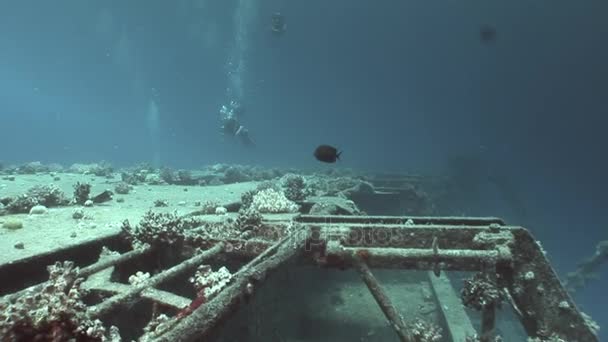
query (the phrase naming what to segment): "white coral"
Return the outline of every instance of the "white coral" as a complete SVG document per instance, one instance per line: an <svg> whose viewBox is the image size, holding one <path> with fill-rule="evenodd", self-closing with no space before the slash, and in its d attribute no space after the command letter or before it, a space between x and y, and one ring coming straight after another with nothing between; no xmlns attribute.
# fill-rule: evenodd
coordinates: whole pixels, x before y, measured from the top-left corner
<svg viewBox="0 0 608 342"><path fill-rule="evenodd" d="M150 273L146 272L137 271L137 272L129 277L128 280L131 285L138 285L146 281L150 278Z"/></svg>
<svg viewBox="0 0 608 342"><path fill-rule="evenodd" d="M297 212L299 208L297 204L290 200L281 192L279 192L271 188L263 190L254 195L251 205L251 207L261 213L288 213Z"/></svg>
<svg viewBox="0 0 608 342"><path fill-rule="evenodd" d="M216 271L213 271L209 265L200 265L194 277L190 279L194 284L197 291L204 291L204 296L208 299L218 293L229 283L232 278L232 275L226 267L222 267Z"/></svg>

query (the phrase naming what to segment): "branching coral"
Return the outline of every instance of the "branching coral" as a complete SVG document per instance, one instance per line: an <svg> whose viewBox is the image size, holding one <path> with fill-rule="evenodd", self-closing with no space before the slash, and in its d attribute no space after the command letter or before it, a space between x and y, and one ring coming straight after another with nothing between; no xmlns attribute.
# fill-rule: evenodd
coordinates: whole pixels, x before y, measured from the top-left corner
<svg viewBox="0 0 608 342"><path fill-rule="evenodd" d="M69 202L63 192L56 185L50 184L52 185L37 185L29 189L26 194L24 194L13 199L7 204L6 209L12 213L29 213L32 207L38 205L42 205L46 207L54 207L68 204Z"/></svg>
<svg viewBox="0 0 608 342"><path fill-rule="evenodd" d="M93 320L88 314L86 305L82 301L83 291L80 286L83 278L77 278L78 270L71 262L58 263L48 267L49 275L49 280L39 293L29 293L21 297L14 302L0 302L0 335L3 341L105 341L109 339L119 341L117 329L112 327L108 333L99 320ZM112 339L107 335L113 335Z"/></svg>
<svg viewBox="0 0 608 342"><path fill-rule="evenodd" d="M136 227L132 227L128 220L123 221L122 230L126 235L128 239L132 242L133 246L136 247L146 244L156 245L161 244L166 244L170 245L183 243L185 239L186 230L190 229L199 225L199 221L193 218L188 219L179 217L174 213L155 213L149 210L143 217Z"/></svg>

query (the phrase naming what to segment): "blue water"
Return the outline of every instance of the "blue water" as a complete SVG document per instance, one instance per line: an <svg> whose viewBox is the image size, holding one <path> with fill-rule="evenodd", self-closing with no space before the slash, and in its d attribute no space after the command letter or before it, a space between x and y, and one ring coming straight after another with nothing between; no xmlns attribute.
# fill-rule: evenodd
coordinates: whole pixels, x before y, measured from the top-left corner
<svg viewBox="0 0 608 342"><path fill-rule="evenodd" d="M318 167L311 153L318 143L334 144L344 151L338 168L444 174L448 160L455 157L474 158L480 166L476 179L480 198L465 210L468 215L494 215L533 229L561 276L575 268L577 261L593 253L596 242L607 238L605 216L608 166L605 156L608 107L608 37L607 2L602 0L572 1L387 1L341 0L277 1L213 0L47 1L21 0L0 3L0 159L12 162L40 161L66 163L106 160L120 166L147 160L177 168L192 168L219 162L307 168ZM247 110L242 119L258 145L252 150L219 135L219 108L233 100L241 101ZM584 310L605 327L608 322L605 268L600 278L575 298ZM514 213L504 200L504 194L488 178L503 178L526 209L526 215ZM288 29L282 36L270 33L270 19L273 12L283 13ZM482 45L478 31L483 24L496 28L496 41Z"/></svg>

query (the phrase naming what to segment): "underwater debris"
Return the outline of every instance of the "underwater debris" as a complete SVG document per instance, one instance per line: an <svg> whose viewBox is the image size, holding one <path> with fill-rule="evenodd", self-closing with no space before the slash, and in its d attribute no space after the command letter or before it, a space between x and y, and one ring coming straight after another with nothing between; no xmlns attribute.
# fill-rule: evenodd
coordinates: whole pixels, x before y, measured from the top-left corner
<svg viewBox="0 0 608 342"><path fill-rule="evenodd" d="M335 163L338 159L339 161L342 151L338 152L338 151L335 147L328 145L320 145L314 150L314 155L316 159L322 162L329 163Z"/></svg>
<svg viewBox="0 0 608 342"><path fill-rule="evenodd" d="M3 341L67 341L71 340L86 341L120 341L117 327L111 327L108 332L100 320L91 318L86 305L81 301L86 292L81 288L82 278L77 278L79 269L71 262L57 263L47 267L49 274L49 280L40 291L31 291L13 301L0 301L0 335Z"/></svg>
<svg viewBox="0 0 608 342"><path fill-rule="evenodd" d="M113 192L109 190L106 190L97 195L92 198L92 202L97 204L107 202L112 200Z"/></svg>

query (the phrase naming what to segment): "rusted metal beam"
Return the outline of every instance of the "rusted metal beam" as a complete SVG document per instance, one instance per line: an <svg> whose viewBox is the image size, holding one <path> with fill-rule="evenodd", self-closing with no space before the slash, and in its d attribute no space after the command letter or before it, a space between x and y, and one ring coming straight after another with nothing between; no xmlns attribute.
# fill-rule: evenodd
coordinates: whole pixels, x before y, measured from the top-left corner
<svg viewBox="0 0 608 342"><path fill-rule="evenodd" d="M346 261L354 255L364 257L369 266L375 268L389 268L423 270L434 270L437 266L441 270L475 271L482 269L484 264L491 260L495 260L499 263L503 264L507 264L511 262L511 257L508 253L504 253L494 250L487 251L481 250L439 250L436 254L433 250L427 249L408 249L386 248L360 248L341 247L333 249L327 248L327 258L330 262L326 266L333 266L332 263L340 265L342 261Z"/></svg>
<svg viewBox="0 0 608 342"><path fill-rule="evenodd" d="M473 336L476 334L470 319L464 309L460 296L458 296L445 272L438 277L429 271L428 276L431 287L438 303L437 306L446 324L447 330L453 341L466 341L466 337Z"/></svg>
<svg viewBox="0 0 608 342"><path fill-rule="evenodd" d="M597 342L598 338L582 316L575 303L562 285L556 273L547 259L541 247L531 234L525 229L513 230L515 237L515 243L512 249L514 257L512 268L508 269L497 269L503 278L503 283L507 288L518 310L522 315L520 319L528 335L532 337L543 337L554 333L563 339L571 341Z"/></svg>
<svg viewBox="0 0 608 342"><path fill-rule="evenodd" d="M446 217L424 216L352 216L326 215L300 215L295 218L297 222L312 224L354 224L397 224L402 225L409 221L415 225L441 225L464 226L488 226L492 224L505 225L502 219L494 217Z"/></svg>
<svg viewBox="0 0 608 342"><path fill-rule="evenodd" d="M141 292L141 297L175 310L180 310L192 303L190 299L177 295L173 293L152 288L148 288ZM133 286L131 285L113 282L108 282L103 284L96 284L96 285L87 287L87 290L112 295L123 294L131 291Z"/></svg>
<svg viewBox="0 0 608 342"><path fill-rule="evenodd" d="M143 247L115 256L109 256L91 265L85 267L79 270L77 278L85 278L93 274L108 268L124 263L142 256L151 252L151 247ZM4 298L11 301L15 300L27 292L37 292L41 291L47 282L43 282L5 296Z"/></svg>
<svg viewBox="0 0 608 342"><path fill-rule="evenodd" d="M434 240L442 249L465 249L492 249L499 244L506 245L512 242L513 237L510 231L518 227L492 225L488 226L461 226L439 225L387 225L375 224L371 225L355 224L325 224L321 225L313 224L310 228L310 244L321 244L329 240L339 240L343 246L348 247L421 248L431 248Z"/></svg>
<svg viewBox="0 0 608 342"><path fill-rule="evenodd" d="M355 267L361 276L366 285L392 327L395 331L402 342L414 342L414 337L408 330L404 319L398 312L388 297L388 296L371 271L365 261L358 257L354 257L353 262Z"/></svg>
<svg viewBox="0 0 608 342"><path fill-rule="evenodd" d="M214 247L199 254L150 278L135 286L129 291L112 297L95 306L91 307L89 311L92 317L100 317L121 306L138 299L142 291L167 281L178 276L183 273L193 269L200 265L205 260L221 252L224 246L221 242Z"/></svg>
<svg viewBox="0 0 608 342"><path fill-rule="evenodd" d="M234 275L230 284L215 297L195 310L189 315L183 318L169 331L153 340L157 342L198 341L206 340L209 334L234 311L245 298L252 295L252 289L265 279L269 273L294 257L302 251L304 240L299 237L290 236L285 238L250 262Z"/></svg>

